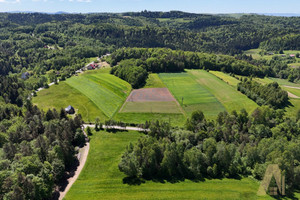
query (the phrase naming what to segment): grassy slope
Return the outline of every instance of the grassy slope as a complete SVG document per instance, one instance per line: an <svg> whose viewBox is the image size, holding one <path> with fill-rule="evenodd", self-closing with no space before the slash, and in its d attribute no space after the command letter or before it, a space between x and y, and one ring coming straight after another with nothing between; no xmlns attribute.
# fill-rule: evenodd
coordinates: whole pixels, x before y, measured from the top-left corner
<svg viewBox="0 0 300 200"><path fill-rule="evenodd" d="M159 74L149 74L149 76L147 80L146 85L145 84L144 88L164 88L166 87L164 83L161 80L158 75Z"/></svg>
<svg viewBox="0 0 300 200"><path fill-rule="evenodd" d="M130 87L128 83L112 75L99 73L100 74L87 73L77 77L71 78L66 81L69 85L78 90L92 101L98 106L98 108L102 110L104 114L108 117L112 117L117 110L121 106L130 90Z"/></svg>
<svg viewBox="0 0 300 200"><path fill-rule="evenodd" d="M197 82L201 84L204 87L210 92L215 95L216 98L221 102L228 112L230 112L234 110L239 111L244 108L250 113L255 110L258 106L255 102L251 100L244 95L239 92L233 87L227 84L226 83L215 76L203 70L189 70L188 72L194 76Z"/></svg>
<svg viewBox="0 0 300 200"><path fill-rule="evenodd" d="M60 82L59 85L52 85L49 89L45 89L37 93L38 96L33 98L33 103L37 105L45 111L54 108L59 111L61 108L65 108L71 104L75 108L76 112L81 114L85 122L90 122L94 121L98 117L103 120L107 118L102 112L92 101L82 94L77 90L71 87L65 82Z"/></svg>
<svg viewBox="0 0 300 200"><path fill-rule="evenodd" d="M190 115L194 111L198 109L203 111L206 117L211 119L216 117L218 113L225 110L225 109L222 105L207 89L202 86L188 73L163 73L158 75L162 79L164 83L169 89L174 96L181 105L187 114ZM183 97L183 102L181 101Z"/></svg>
<svg viewBox="0 0 300 200"><path fill-rule="evenodd" d="M207 180L203 182L194 182L187 180L176 183L147 181L139 185L131 185L123 184L122 180L126 176L118 170L118 164L127 145L131 142L135 143L142 134L135 132L110 133L100 132L94 134L91 138L91 145L89 155L85 166L78 179L74 184L64 199L80 200L87 199L91 200L106 199L106 200L113 199L173 199L247 199L257 199L256 193L259 186L258 182L250 178L245 178L241 180L228 179L218 180ZM269 196L265 196L259 199L273 199Z"/></svg>
<svg viewBox="0 0 300 200"><path fill-rule="evenodd" d="M103 121L113 116L125 100L131 90L130 84L114 76L109 74L109 69L105 69L103 70L89 71L79 75L70 78L58 85L52 86L48 89L40 91L37 96L33 100L34 103L46 109L53 107L57 109L64 108L71 104L76 109L78 109L78 113L82 114L84 120L90 122L94 121L97 116Z"/></svg>
<svg viewBox="0 0 300 200"><path fill-rule="evenodd" d="M225 73L218 71L208 71L218 77L225 82L232 86L236 87L237 85L240 81L233 77Z"/></svg>

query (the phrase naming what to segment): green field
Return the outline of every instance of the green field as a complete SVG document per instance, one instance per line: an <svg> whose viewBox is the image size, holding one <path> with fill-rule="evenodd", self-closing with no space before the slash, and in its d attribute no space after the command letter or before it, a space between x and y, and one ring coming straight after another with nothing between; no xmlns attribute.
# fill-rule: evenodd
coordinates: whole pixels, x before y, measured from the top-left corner
<svg viewBox="0 0 300 200"><path fill-rule="evenodd" d="M224 111L225 109L221 103L217 100L213 94L212 94L205 88L196 81L191 74L187 73L163 73L159 75L164 83L168 88L173 95L181 105L186 113L189 115L194 111L198 109L203 111L203 112L207 118L211 119L216 117L218 113Z"/></svg>
<svg viewBox="0 0 300 200"><path fill-rule="evenodd" d="M237 85L240 81L236 79L236 78L229 75L225 73L218 71L208 71L211 73L221 79L225 82L232 86L236 87Z"/></svg>
<svg viewBox="0 0 300 200"><path fill-rule="evenodd" d="M149 74L148 78L146 82L146 86L145 84L144 88L164 88L166 87L164 83L161 80L158 75L159 74Z"/></svg>
<svg viewBox="0 0 300 200"><path fill-rule="evenodd" d="M225 107L228 112L235 110L238 112L242 109L244 108L248 112L253 112L258 106L255 102L251 100L246 96L239 92L233 87L227 84L226 83L210 73L207 72L203 70L189 70L188 72L194 76L196 81L204 87L217 98L220 103Z"/></svg>
<svg viewBox="0 0 300 200"><path fill-rule="evenodd" d="M135 113L133 112L140 113L182 113L182 112L178 104L174 101L169 101L171 102L125 102L124 106L122 108L119 112L124 113Z"/></svg>
<svg viewBox="0 0 300 200"><path fill-rule="evenodd" d="M118 110L121 106L130 92L131 88L130 84L114 76L107 73L107 70L97 70L95 71L90 71L70 78L56 86L52 86L48 89L43 90L39 92L37 97L33 98L34 103L44 108L54 108L58 109L67 107L68 105L72 105L76 109L78 109L78 113L82 114L84 121L94 121L96 117L99 117L102 121L112 117ZM85 104L89 101L89 105Z"/></svg>
<svg viewBox="0 0 300 200"><path fill-rule="evenodd" d="M119 132L115 133L99 132L91 136L90 149L89 155L86 163L79 177L64 199L71 200L81 200L85 199L94 200L104 199L106 200L113 199L117 200L132 199L185 199L267 199L274 199L268 196L260 197L256 195L259 186L259 182L251 178L244 178L240 180L230 179L218 179L206 180L203 182L195 182L188 180L175 183L147 181L138 185L128 185L123 183L125 175L119 171L118 164L126 147L130 142L135 143L142 134L135 132Z"/></svg>
<svg viewBox="0 0 300 200"><path fill-rule="evenodd" d="M154 121L158 120L168 122L173 126L183 126L186 120L186 118L182 113L178 114L174 113L117 113L114 118L114 120L121 121L128 123L142 124L146 122L147 121Z"/></svg>
<svg viewBox="0 0 300 200"><path fill-rule="evenodd" d="M103 120L108 119L99 108L87 97L81 93L76 89L70 86L65 82L60 82L59 85L52 85L49 89L45 89L39 92L38 91L38 96L33 98L33 104L37 105L45 111L54 108L59 111L61 108L65 108L71 104L75 108L76 112L81 114L85 122L92 122L98 117Z"/></svg>

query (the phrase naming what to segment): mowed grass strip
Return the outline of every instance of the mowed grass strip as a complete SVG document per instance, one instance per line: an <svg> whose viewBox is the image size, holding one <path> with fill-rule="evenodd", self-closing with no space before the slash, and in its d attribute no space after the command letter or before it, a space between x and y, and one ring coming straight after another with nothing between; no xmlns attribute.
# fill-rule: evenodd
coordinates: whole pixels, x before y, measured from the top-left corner
<svg viewBox="0 0 300 200"><path fill-rule="evenodd" d="M125 103L122 108L119 112L128 113L152 113L181 113L181 109L180 109L178 104L174 101L169 101L171 102L125 102Z"/></svg>
<svg viewBox="0 0 300 200"><path fill-rule="evenodd" d="M164 83L183 108L186 113L190 116L193 111L196 111L190 108L194 108L198 105L203 108L203 112L208 118L212 118L216 117L215 113L223 112L225 109L219 101L206 89L196 82L194 78L188 73L163 73L159 75Z"/></svg>
<svg viewBox="0 0 300 200"><path fill-rule="evenodd" d="M158 120L166 122L168 122L173 126L178 126L182 127L185 123L186 122L186 118L182 113L178 114L174 113L127 113L121 112L123 113L118 113L114 116L114 120L129 123L142 124L146 122L147 121L154 121Z"/></svg>
<svg viewBox="0 0 300 200"><path fill-rule="evenodd" d="M218 71L209 71L209 72L223 80L225 82L232 86L237 87L237 85L240 81L236 79L236 78L229 75L225 73Z"/></svg>
<svg viewBox="0 0 300 200"><path fill-rule="evenodd" d="M258 106L257 104L246 96L239 92L233 87L229 85L212 74L204 70L189 70L188 73L192 75L196 81L204 87L217 98L219 102L221 102L228 112L230 112L234 110L239 111L244 108L248 112L252 113L251 112L255 110Z"/></svg>
<svg viewBox="0 0 300 200"><path fill-rule="evenodd" d="M76 89L89 98L108 118L111 118L113 115L119 108L125 100L126 96L122 97L117 94L115 93L115 89L111 89L112 86L113 85L103 79L97 78L97 76L108 78L111 82L118 81L120 79L112 75L100 73L96 76L93 76L90 72L86 75L82 75L65 80L67 84ZM127 91L121 91L126 94ZM106 84L106 87L102 86ZM125 85L126 81L124 84Z"/></svg>
<svg viewBox="0 0 300 200"><path fill-rule="evenodd" d="M79 177L65 197L66 200L84 200L82 199L96 200L103 199L108 200L112 199L117 200L148 199L146 200L167 199L210 199L260 199L257 195L256 194L259 186L258 182L250 178L245 178L240 180L228 179L207 180L203 182L195 182L188 180L176 183L147 181L139 185L128 185L123 183L123 179L126 177L118 168L118 164L124 151L129 143L135 143L142 134L135 132L126 132L108 133L103 131L95 133L91 136L90 149L87 161ZM270 196L264 196L261 199L272 199Z"/></svg>
<svg viewBox="0 0 300 200"><path fill-rule="evenodd" d="M80 92L64 82L60 82L59 85L54 85L47 89L42 90L38 92L36 97L33 98L33 103L41 108L45 111L55 108L58 112L61 108L65 108L69 105L71 105L76 109L76 113L80 114L85 122L92 122L98 117L103 120L108 119L103 113L93 102Z"/></svg>
<svg viewBox="0 0 300 200"><path fill-rule="evenodd" d="M163 88L167 87L165 85L159 77L158 74L149 74L148 78L146 82L146 86L145 84L144 88Z"/></svg>

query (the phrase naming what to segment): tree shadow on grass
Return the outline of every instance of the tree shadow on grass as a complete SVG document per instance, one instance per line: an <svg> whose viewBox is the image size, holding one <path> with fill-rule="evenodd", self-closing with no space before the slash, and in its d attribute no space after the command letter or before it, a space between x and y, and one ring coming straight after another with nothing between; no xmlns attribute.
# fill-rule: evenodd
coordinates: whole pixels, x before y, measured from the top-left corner
<svg viewBox="0 0 300 200"><path fill-rule="evenodd" d="M134 185L142 185L140 184L145 183L145 181L137 177L126 177L124 178L123 179L123 184Z"/></svg>
<svg viewBox="0 0 300 200"><path fill-rule="evenodd" d="M124 132L128 132L128 130L124 130L114 129L106 129L106 132L111 133Z"/></svg>
<svg viewBox="0 0 300 200"><path fill-rule="evenodd" d="M274 199L278 199L279 200L289 198L289 199L298 200L298 199L295 195L295 193L299 193L300 191L298 190L288 190L287 192L286 190L286 195L284 196L279 195L275 196L270 196Z"/></svg>

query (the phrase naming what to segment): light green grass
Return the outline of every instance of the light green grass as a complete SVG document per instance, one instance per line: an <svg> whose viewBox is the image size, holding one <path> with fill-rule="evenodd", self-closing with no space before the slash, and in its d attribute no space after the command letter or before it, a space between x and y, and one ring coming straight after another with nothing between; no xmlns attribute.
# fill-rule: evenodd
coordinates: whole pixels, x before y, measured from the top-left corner
<svg viewBox="0 0 300 200"><path fill-rule="evenodd" d="M171 102L125 102L122 109L118 112L129 113L127 112L132 113L182 113L182 112L178 104L174 101L169 101Z"/></svg>
<svg viewBox="0 0 300 200"><path fill-rule="evenodd" d="M289 82L288 80L284 79L274 78L270 78L271 80L276 81L279 85L283 86L284 85L296 87L300 87L300 84L296 83Z"/></svg>
<svg viewBox="0 0 300 200"><path fill-rule="evenodd" d="M186 120L186 117L182 114L162 113L117 113L114 118L114 120L121 121L128 123L143 124L147 121L156 121L156 120L168 122L173 126L178 126L182 127L184 124Z"/></svg>
<svg viewBox="0 0 300 200"><path fill-rule="evenodd" d="M33 98L33 103L41 108L45 111L55 108L58 112L61 108L65 108L69 105L72 105L75 109L77 113L81 114L84 121L87 122L93 122L97 117L103 120L108 119L99 108L89 99L77 90L71 87L64 82L60 82L59 85L52 85L49 89L45 89L37 93L38 96Z"/></svg>
<svg viewBox="0 0 300 200"><path fill-rule="evenodd" d="M300 99L290 99L290 101L292 105L288 107L285 108L286 114L286 116L291 117L296 117L297 115L298 110L300 110Z"/></svg>
<svg viewBox="0 0 300 200"><path fill-rule="evenodd" d="M229 75L225 73L218 71L208 71L211 73L223 80L225 82L232 86L236 87L237 85L240 81L236 79L236 78Z"/></svg>
<svg viewBox="0 0 300 200"><path fill-rule="evenodd" d="M164 83L168 88L173 95L181 105L187 114L189 115L196 110L190 109L192 105L193 108L199 107L202 108L203 112L207 118L214 118L216 117L215 113L223 112L225 109L219 101L206 89L202 86L188 73L163 73L159 75Z"/></svg>
<svg viewBox="0 0 300 200"><path fill-rule="evenodd" d="M135 143L142 134L135 132L119 132L115 133L99 132L91 136L90 149L87 161L79 177L65 197L66 200L96 200L103 199L108 200L112 199L117 200L130 200L145 199L149 200L154 199L167 199L171 200L178 199L231 199L273 199L269 196L259 197L256 195L259 185L256 180L249 178L244 178L240 180L228 179L221 179L206 180L203 182L195 182L188 180L176 183L147 181L139 185L131 185L123 184L123 179L125 176L118 168L118 164L126 147L130 142Z"/></svg>
<svg viewBox="0 0 300 200"><path fill-rule="evenodd" d="M274 55L262 55L262 56L258 53L262 50L260 49L252 49L245 51L245 54L249 56L250 55L251 55L253 59L263 59L270 60L275 56L279 56L283 54L275 54L277 53L273 51L269 51L274 53ZM288 57L290 54L295 54L300 53L300 51L292 50L286 50L282 52L285 54L287 54ZM300 60L300 58L296 58L296 61L299 62Z"/></svg>
<svg viewBox="0 0 300 200"><path fill-rule="evenodd" d="M50 108L54 108L58 109L67 107L68 105L72 105L76 109L78 109L78 113L83 116L84 121L90 122L94 121L96 117L99 117L101 121L111 118L124 102L131 90L130 84L114 76L107 73L107 70L97 70L86 72L78 76L74 76L68 79L67 80L42 91L38 92L37 97L33 98L33 102L44 109Z"/></svg>
<svg viewBox="0 0 300 200"><path fill-rule="evenodd" d="M109 118L111 118L114 114L120 107L122 105L130 90L130 87L128 83L112 75L103 73L97 73L93 74L89 72L88 74L84 74L77 77L73 77L66 80L67 84L76 89L86 96Z"/></svg>
<svg viewBox="0 0 300 200"><path fill-rule="evenodd" d="M148 78L146 82L146 86L145 84L144 88L164 88L166 87L164 83L161 80L158 75L159 74L149 74Z"/></svg>
<svg viewBox="0 0 300 200"><path fill-rule="evenodd" d="M298 89L286 87L282 87L282 89L283 89L299 97L300 97L300 88Z"/></svg>
<svg viewBox="0 0 300 200"><path fill-rule="evenodd" d="M261 84L266 85L264 84L269 84L274 82L274 80L269 79L271 78L264 77L266 78L261 79L263 78L253 78L253 80Z"/></svg>
<svg viewBox="0 0 300 200"><path fill-rule="evenodd" d="M220 103L225 107L228 112L235 110L238 112L242 109L246 109L246 111L250 113L255 110L258 106L255 102L251 100L246 96L239 92L233 87L227 84L212 74L204 70L189 70L188 73L192 74L195 78L196 81L204 87L217 98Z"/></svg>

